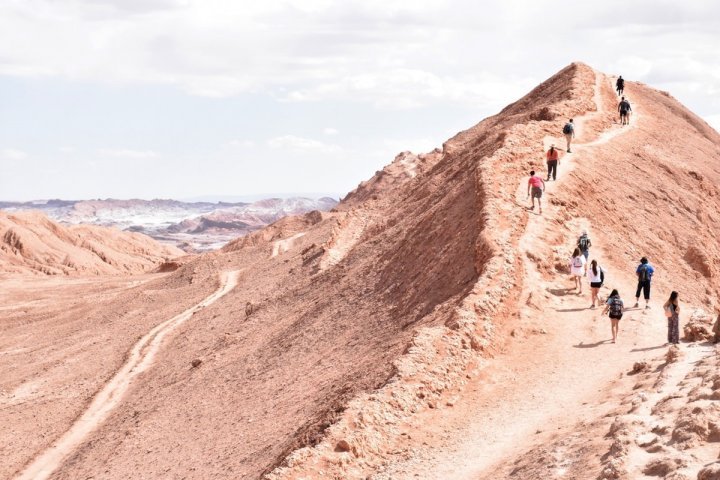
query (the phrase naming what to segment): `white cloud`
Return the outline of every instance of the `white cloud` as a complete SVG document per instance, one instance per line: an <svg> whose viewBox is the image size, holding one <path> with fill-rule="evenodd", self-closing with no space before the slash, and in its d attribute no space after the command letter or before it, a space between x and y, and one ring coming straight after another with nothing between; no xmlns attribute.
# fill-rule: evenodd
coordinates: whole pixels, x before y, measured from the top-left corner
<svg viewBox="0 0 720 480"><path fill-rule="evenodd" d="M720 89L715 48L718 44L716 19L720 16L720 2L698 0L681 6L669 0L652 0L591 2L569 9L557 8L553 1L475 2L464 0L407 2L400 0L279 0L275 2L233 2L221 0L36 0L0 3L0 74L20 76L50 76L87 81L172 85L194 95L221 97L262 92L287 101L341 100L367 102L381 108L407 108L447 104L494 108L521 94L554 71L578 58L595 66L624 72L627 78L653 82L657 62L663 62L706 86L701 94ZM536 20L548 11L553 11L553 35L547 35L548 23ZM680 67L688 57L708 68L686 70Z"/></svg>
<svg viewBox="0 0 720 480"><path fill-rule="evenodd" d="M133 159L146 159L155 158L159 157L159 154L153 151L149 150L142 150L124 149L99 149L98 152L102 155L120 158Z"/></svg>
<svg viewBox="0 0 720 480"><path fill-rule="evenodd" d="M305 138L293 135L285 135L270 139L266 142L269 148L287 150L297 152L320 153L326 154L331 153L337 153L342 150L339 146L328 144L312 139Z"/></svg>
<svg viewBox="0 0 720 480"><path fill-rule="evenodd" d="M252 148L256 145L254 141L245 139L235 139L237 140L232 140L227 143L228 146L235 148Z"/></svg>
<svg viewBox="0 0 720 480"><path fill-rule="evenodd" d="M338 134L339 132L337 129L329 127L323 129L323 133L324 135L333 136Z"/></svg>
<svg viewBox="0 0 720 480"><path fill-rule="evenodd" d="M28 153L22 150L17 149L13 148L5 148L0 151L0 156L5 159L10 160L15 160L13 161L22 160L28 158Z"/></svg>

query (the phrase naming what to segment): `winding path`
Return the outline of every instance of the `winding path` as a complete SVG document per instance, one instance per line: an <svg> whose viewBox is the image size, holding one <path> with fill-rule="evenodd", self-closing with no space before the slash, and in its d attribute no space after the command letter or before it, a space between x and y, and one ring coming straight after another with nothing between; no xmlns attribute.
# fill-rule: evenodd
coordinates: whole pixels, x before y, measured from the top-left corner
<svg viewBox="0 0 720 480"><path fill-rule="evenodd" d="M88 435L107 419L112 410L119 404L135 378L150 367L166 336L188 320L199 310L212 304L227 294L237 285L239 271L222 272L220 288L196 305L154 327L136 343L130 351L128 359L105 386L97 393L85 411L61 437L43 452L39 454L16 476L16 480L43 480L49 478L76 449L84 442Z"/></svg>

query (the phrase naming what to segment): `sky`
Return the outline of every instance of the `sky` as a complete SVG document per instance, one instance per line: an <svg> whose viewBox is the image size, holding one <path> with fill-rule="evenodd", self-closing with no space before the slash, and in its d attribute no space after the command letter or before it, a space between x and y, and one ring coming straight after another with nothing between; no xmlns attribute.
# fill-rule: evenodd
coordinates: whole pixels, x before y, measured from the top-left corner
<svg viewBox="0 0 720 480"><path fill-rule="evenodd" d="M313 191L342 196L405 150L428 152L450 137L497 112L573 61L581 61L605 73L640 81L669 92L712 125L720 130L720 2L713 0L664 1L462 0L292 0L255 1L209 0L0 0L0 200L115 198L184 198Z"/></svg>

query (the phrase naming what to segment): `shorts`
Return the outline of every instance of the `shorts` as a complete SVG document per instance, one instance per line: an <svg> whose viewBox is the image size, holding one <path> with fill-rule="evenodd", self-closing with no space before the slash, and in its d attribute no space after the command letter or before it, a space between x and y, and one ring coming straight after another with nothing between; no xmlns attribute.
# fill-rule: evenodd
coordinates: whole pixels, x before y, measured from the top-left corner
<svg viewBox="0 0 720 480"><path fill-rule="evenodd" d="M622 314L618 315L614 315L610 314L609 317L612 319L620 320L622 318Z"/></svg>
<svg viewBox="0 0 720 480"><path fill-rule="evenodd" d="M540 199L542 197L542 193L543 193L541 188L533 186L531 190L532 194L532 198L536 198Z"/></svg>
<svg viewBox="0 0 720 480"><path fill-rule="evenodd" d="M621 110L620 113L620 117L624 117L628 116L629 111L625 111Z"/></svg>
<svg viewBox="0 0 720 480"><path fill-rule="evenodd" d="M602 282L591 282L590 285L593 288L600 288L602 286Z"/></svg>

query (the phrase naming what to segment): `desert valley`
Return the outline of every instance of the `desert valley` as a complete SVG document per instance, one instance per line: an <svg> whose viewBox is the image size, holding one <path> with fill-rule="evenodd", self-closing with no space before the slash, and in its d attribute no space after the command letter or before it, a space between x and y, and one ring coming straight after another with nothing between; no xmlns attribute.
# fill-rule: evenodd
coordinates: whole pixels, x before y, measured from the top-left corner
<svg viewBox="0 0 720 480"><path fill-rule="evenodd" d="M720 352L712 341L712 325L720 305L720 186L720 134L667 93L628 79L624 91L634 106L630 126L618 124L615 77L574 62L498 113L448 139L441 148L425 153L404 152L341 200L289 200L275 204L197 206L192 220L167 213L178 206L171 203L144 225L95 222L101 201L57 206L52 213L18 211L18 205L2 204L0 225L0 479L361 479L384 480L429 479L720 479ZM590 306L589 288L576 295L567 272L569 257L583 229L593 238L590 254L607 272L601 298L618 288L627 308L616 343L611 343L609 318ZM542 213L528 209L527 185L530 169L545 172L545 152L552 143L563 147L562 126L573 117L577 135L571 153L561 152L558 180L547 182ZM650 309L634 308L635 268L644 255L656 269ZM663 304L672 290L681 292L681 345L667 345ZM208 232L216 237L191 240L187 235Z"/></svg>

